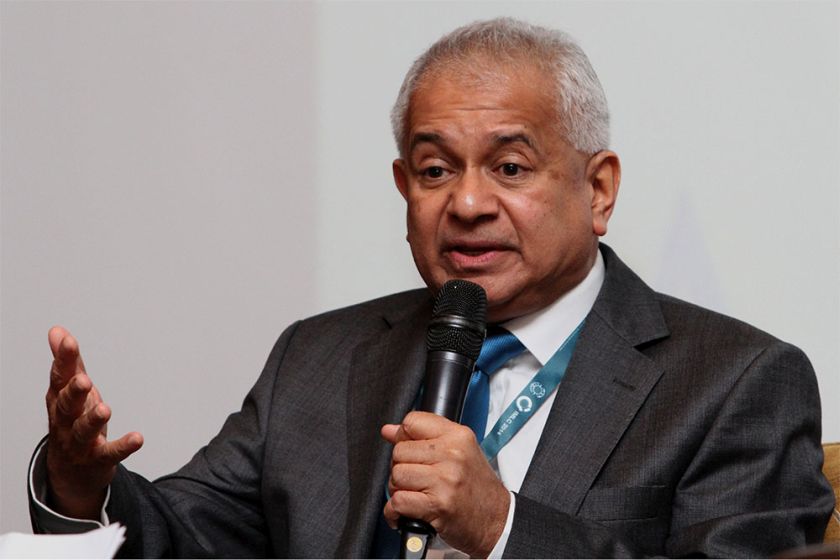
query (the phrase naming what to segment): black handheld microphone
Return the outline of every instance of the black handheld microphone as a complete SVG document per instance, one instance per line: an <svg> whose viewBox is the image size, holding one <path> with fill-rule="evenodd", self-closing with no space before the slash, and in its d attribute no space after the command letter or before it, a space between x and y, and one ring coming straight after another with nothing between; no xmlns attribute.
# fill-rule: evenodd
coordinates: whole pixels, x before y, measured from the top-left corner
<svg viewBox="0 0 840 560"><path fill-rule="evenodd" d="M481 286L465 280L451 280L443 285L437 295L427 333L427 355L423 393L419 410L440 415L457 422L460 418L468 385L485 336L486 322L486 293ZM399 526L401 534L400 558L425 558L428 544L435 535L435 530L425 521L404 518L400 518Z"/></svg>

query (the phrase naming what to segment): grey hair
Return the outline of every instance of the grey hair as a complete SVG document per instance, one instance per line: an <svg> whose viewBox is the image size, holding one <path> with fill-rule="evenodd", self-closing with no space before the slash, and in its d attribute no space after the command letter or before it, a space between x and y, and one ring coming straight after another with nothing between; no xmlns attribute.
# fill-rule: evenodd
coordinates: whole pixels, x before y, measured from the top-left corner
<svg viewBox="0 0 840 560"><path fill-rule="evenodd" d="M392 130L401 156L405 157L408 114L411 98L427 75L436 70L450 68L454 65L462 66L467 69L475 69L483 55L497 62L521 62L524 57L542 72L554 76L558 120L564 137L575 149L592 154L609 146L609 112L604 91L585 53L569 35L563 32L529 24L512 18L499 18L475 22L454 30L437 41L414 62L406 75L391 113Z"/></svg>

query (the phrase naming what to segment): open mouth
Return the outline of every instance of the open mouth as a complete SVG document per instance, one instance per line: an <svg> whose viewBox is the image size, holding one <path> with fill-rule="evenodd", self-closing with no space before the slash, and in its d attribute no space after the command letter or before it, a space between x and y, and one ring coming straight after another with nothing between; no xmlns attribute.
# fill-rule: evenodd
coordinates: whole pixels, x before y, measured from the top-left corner
<svg viewBox="0 0 840 560"><path fill-rule="evenodd" d="M444 249L444 255L458 268L464 270L480 268L484 269L495 264L496 261L508 251L508 248L497 244L452 244Z"/></svg>
<svg viewBox="0 0 840 560"><path fill-rule="evenodd" d="M495 250L491 248L483 248L479 249L469 248L461 248L457 247L452 249L452 251L458 252L468 256L478 256L490 252Z"/></svg>

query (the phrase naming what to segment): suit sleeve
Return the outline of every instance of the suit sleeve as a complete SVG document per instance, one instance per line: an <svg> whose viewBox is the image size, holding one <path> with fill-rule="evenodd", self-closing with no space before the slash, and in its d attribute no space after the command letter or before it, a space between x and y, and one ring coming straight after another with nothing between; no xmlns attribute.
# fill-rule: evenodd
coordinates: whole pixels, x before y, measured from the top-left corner
<svg viewBox="0 0 840 560"><path fill-rule="evenodd" d="M784 550L820 542L834 502L833 492L821 472L822 460L819 394L813 369L802 352L788 344L776 342L762 351L738 377L722 402L708 413L714 417L687 468L677 476L670 513L668 535L657 553L670 557L768 557ZM640 547L629 532L620 532L592 521L559 512L533 499L517 495L513 526L504 557L631 557L640 555Z"/></svg>
<svg viewBox="0 0 840 560"><path fill-rule="evenodd" d="M264 444L277 372L288 344L297 325L293 325L283 334L275 345L257 382L245 399L240 411L229 416L219 434L195 455L188 464L175 473L161 478L152 483L120 466L111 486L109 503L106 509L109 519L123 523L127 527L126 541L119 552L119 557L266 557L274 554L266 525L261 498Z"/></svg>

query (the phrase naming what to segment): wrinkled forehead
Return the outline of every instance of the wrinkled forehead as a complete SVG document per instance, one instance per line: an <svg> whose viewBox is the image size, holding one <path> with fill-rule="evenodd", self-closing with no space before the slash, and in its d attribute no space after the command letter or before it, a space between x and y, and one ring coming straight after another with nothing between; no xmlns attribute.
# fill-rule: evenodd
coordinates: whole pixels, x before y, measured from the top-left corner
<svg viewBox="0 0 840 560"><path fill-rule="evenodd" d="M491 105L520 109L531 116L537 115L540 122L547 129L562 136L563 132L554 85L550 78L530 60L501 62L483 56L478 59L456 60L429 68L420 76L409 101L406 117L403 142L409 143L419 114L428 115L430 110L442 109L449 104L480 109L483 101L489 101Z"/></svg>

